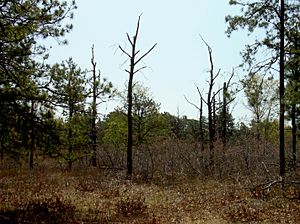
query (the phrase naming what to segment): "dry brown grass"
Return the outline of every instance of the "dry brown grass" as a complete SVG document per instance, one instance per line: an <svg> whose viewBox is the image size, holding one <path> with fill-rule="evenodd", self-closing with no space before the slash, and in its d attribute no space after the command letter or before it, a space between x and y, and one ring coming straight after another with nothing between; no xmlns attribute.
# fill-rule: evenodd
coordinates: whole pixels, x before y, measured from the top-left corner
<svg viewBox="0 0 300 224"><path fill-rule="evenodd" d="M263 195L257 194L247 186L226 181L221 182L210 180L192 179L182 179L175 182L158 182L154 180L146 183L137 177L130 181L125 180L125 174L121 171L117 172L88 168L83 170L74 170L70 172L63 172L58 170L32 171L1 170L0 177L0 223L126 223L143 223L147 224L166 223L284 223L300 223L300 197L294 192L300 189L288 187L286 191L282 191L280 187L275 187Z"/></svg>

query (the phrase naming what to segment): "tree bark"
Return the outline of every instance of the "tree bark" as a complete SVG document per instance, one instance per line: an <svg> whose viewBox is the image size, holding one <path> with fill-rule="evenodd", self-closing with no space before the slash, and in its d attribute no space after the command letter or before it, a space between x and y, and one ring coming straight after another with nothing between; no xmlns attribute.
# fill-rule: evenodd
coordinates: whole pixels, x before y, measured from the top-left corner
<svg viewBox="0 0 300 224"><path fill-rule="evenodd" d="M35 113L34 109L35 103L32 99L31 103L30 120L30 126L31 124L30 131L30 142L29 146L30 148L29 161L29 165L30 169L33 169L34 165L34 158L35 142L35 128L34 119Z"/></svg>
<svg viewBox="0 0 300 224"><path fill-rule="evenodd" d="M280 100L280 123L279 127L280 137L279 147L280 167L280 175L283 179L284 181L285 175L285 143L284 122L284 118L285 106L284 97L285 93L284 78L284 70L285 64L284 60L285 52L285 43L284 39L285 35L285 28L284 24L285 18L284 14L285 12L285 4L284 0L281 0L280 3L280 60L279 64L280 70L280 88L279 92Z"/></svg>
<svg viewBox="0 0 300 224"><path fill-rule="evenodd" d="M227 149L226 148L227 140L227 87L226 82L224 82L223 87L223 100L222 117L222 138L223 150Z"/></svg>
<svg viewBox="0 0 300 224"><path fill-rule="evenodd" d="M291 117L292 123L291 121L292 125L292 160L293 164L296 164L297 156L297 133L296 116L296 105L294 102L292 105Z"/></svg>
<svg viewBox="0 0 300 224"><path fill-rule="evenodd" d="M94 60L94 49L92 46L92 57L91 61L93 68L92 73L93 71L93 93L92 112L92 128L91 132L92 150L92 166L95 167L97 166L97 158L96 154L97 150L97 133L96 126L97 108L97 97L96 72L96 63Z"/></svg>
<svg viewBox="0 0 300 224"><path fill-rule="evenodd" d="M203 122L203 100L201 95L200 98L200 107L199 111L200 115L199 116L199 127L200 137L199 141L200 139L201 148L201 152L205 151L204 150L204 137Z"/></svg>
<svg viewBox="0 0 300 224"><path fill-rule="evenodd" d="M68 163L68 170L70 171L72 169L73 159L73 138L72 140L73 136L73 133L71 125L72 120L74 112L73 107L73 105L70 101L69 103L69 118L68 135L68 159L67 157Z"/></svg>

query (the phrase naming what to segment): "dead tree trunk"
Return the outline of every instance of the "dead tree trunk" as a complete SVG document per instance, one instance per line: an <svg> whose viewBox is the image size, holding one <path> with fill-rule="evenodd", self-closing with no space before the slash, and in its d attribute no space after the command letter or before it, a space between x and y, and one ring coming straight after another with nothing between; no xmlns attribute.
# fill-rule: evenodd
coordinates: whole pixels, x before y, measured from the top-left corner
<svg viewBox="0 0 300 224"><path fill-rule="evenodd" d="M223 95L222 112L222 138L223 150L227 149L226 148L227 140L227 87L226 82L224 82L223 87Z"/></svg>
<svg viewBox="0 0 300 224"><path fill-rule="evenodd" d="M96 167L97 165L97 154L96 156L97 148L97 133L96 126L97 108L97 86L96 67L96 63L94 59L94 47L92 47L92 56L91 61L93 69L92 68L93 78L93 88L92 92L93 96L92 107L92 123L91 132L92 150L92 166Z"/></svg>
<svg viewBox="0 0 300 224"><path fill-rule="evenodd" d="M293 99L292 104L291 118L292 122L292 160L294 165L296 164L297 158L297 132L296 113L296 103L295 99ZM299 91L297 83L299 83L300 81L300 74L299 61L296 61L295 67L292 72L293 72L293 76L292 78L295 83L294 88L294 93L296 93L296 95ZM298 53L299 51L298 38L295 41L295 48Z"/></svg>
<svg viewBox="0 0 300 224"><path fill-rule="evenodd" d="M204 150L204 137L203 122L203 100L201 95L200 97L200 101L199 116L199 135L200 139L199 139L201 146L201 152L205 151Z"/></svg>
<svg viewBox="0 0 300 224"><path fill-rule="evenodd" d="M202 153L204 150L204 138L203 121L203 102L205 102L205 100L203 98L198 86L196 86L198 93L200 101L200 103L199 101L200 106L197 105L188 100L187 97L185 97L186 101L193 106L199 111L199 133L198 140L200 144L200 149Z"/></svg>
<svg viewBox="0 0 300 224"><path fill-rule="evenodd" d="M208 120L209 142L209 164L213 166L214 154L214 144L216 137L216 126L215 122L216 112L221 108L216 108L215 102L215 98L223 88L219 88L216 92L213 92L213 88L216 80L220 74L220 68L216 74L214 71L214 66L212 54L212 49L202 37L203 36L200 36L202 40L205 44L207 47L209 55L210 66L210 70L209 71L210 77L208 83L209 87L206 102L203 98L203 102L207 105L208 113ZM230 82L234 74L234 72L232 72L231 76L226 86L226 92L228 89L229 84L230 86ZM225 108L225 110L229 103L230 103L234 100L233 99L225 104L224 103Z"/></svg>
<svg viewBox="0 0 300 224"><path fill-rule="evenodd" d="M280 167L280 175L284 183L285 173L285 142L284 123L285 104L284 99L285 92L284 79L284 70L285 64L284 60L285 54L285 40L284 42L285 34L285 28L284 24L285 20L285 4L284 0L281 0L280 3L280 55L279 67L280 71L280 86L279 90L280 106L280 123L279 127L280 137L279 147Z"/></svg>
<svg viewBox="0 0 300 224"><path fill-rule="evenodd" d="M35 101L33 100L31 100L31 104L30 119L30 126L31 124L30 131L30 135L29 137L30 141L29 148L30 146L29 161L29 165L30 169L33 169L34 165L34 159L35 143L36 139L35 126L36 126L34 122L35 116Z"/></svg>
<svg viewBox="0 0 300 224"><path fill-rule="evenodd" d="M152 51L157 44L155 44L144 54L139 58L136 57L140 51L141 50L136 50L137 45L137 41L139 29L140 21L140 16L139 15L135 34L132 39L127 32L127 38L131 46L131 53L127 53L120 45L119 48L124 54L126 54L130 61L130 68L129 70L125 70L129 75L127 95L127 102L128 106L127 117L128 132L127 141L127 178L130 179L132 175L133 167L132 153L133 145L133 129L132 110L132 106L133 102L132 101L133 79L135 74L141 70L146 68L146 66L141 67L137 69L136 68L137 64L147 55Z"/></svg>
<svg viewBox="0 0 300 224"><path fill-rule="evenodd" d="M215 95L222 89L219 89L216 93L212 91L215 83L216 78L220 75L220 69L215 75L214 72L214 67L212 55L212 50L210 46L202 39L206 45L208 49L210 64L211 67L209 72L210 74L210 80L208 81L209 85L208 93L207 98L206 104L208 109L208 121L209 141L209 164L213 166L214 150L215 135L214 120L214 103Z"/></svg>

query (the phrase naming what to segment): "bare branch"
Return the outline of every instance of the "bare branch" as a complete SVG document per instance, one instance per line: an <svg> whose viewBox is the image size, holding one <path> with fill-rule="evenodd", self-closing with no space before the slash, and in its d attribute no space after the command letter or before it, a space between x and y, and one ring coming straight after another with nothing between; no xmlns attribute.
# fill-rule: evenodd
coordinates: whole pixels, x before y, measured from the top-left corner
<svg viewBox="0 0 300 224"><path fill-rule="evenodd" d="M139 30L140 24L140 19L142 14L141 14L138 19L136 31L135 36L133 38L133 46L132 44L133 47L136 46L136 43Z"/></svg>
<svg viewBox="0 0 300 224"><path fill-rule="evenodd" d="M135 56L141 51L139 50L136 52L135 52L134 56Z"/></svg>
<svg viewBox="0 0 300 224"><path fill-rule="evenodd" d="M148 67L146 66L144 66L140 68L133 72L135 73L132 74L135 74L144 69Z"/></svg>
<svg viewBox="0 0 300 224"><path fill-rule="evenodd" d="M94 69L96 67L96 63L94 59L94 45L92 45L91 50L92 48L92 53L91 62L93 66Z"/></svg>
<svg viewBox="0 0 300 224"><path fill-rule="evenodd" d="M208 47L209 51L211 51L212 50L210 46L204 39L200 33L199 35L200 37L206 46Z"/></svg>
<svg viewBox="0 0 300 224"><path fill-rule="evenodd" d="M226 87L227 89L230 85L230 83L235 73L234 68L232 68L232 72L230 77L227 83Z"/></svg>
<svg viewBox="0 0 300 224"><path fill-rule="evenodd" d="M157 44L156 42L143 56L140 56L142 57L138 59L134 64L135 66L137 64L146 56L154 49Z"/></svg>
<svg viewBox="0 0 300 224"><path fill-rule="evenodd" d="M219 93L222 89L223 91L223 87L221 88L219 88L218 91L213 93L212 98L216 97Z"/></svg>
<svg viewBox="0 0 300 224"><path fill-rule="evenodd" d="M215 79L217 79L220 74L221 70L222 69L219 69L216 75L212 77L212 83L214 84Z"/></svg>
<svg viewBox="0 0 300 224"><path fill-rule="evenodd" d="M200 108L195 104L188 100L186 96L184 95L185 100L190 104L196 108L198 110L200 110Z"/></svg>
<svg viewBox="0 0 300 224"><path fill-rule="evenodd" d="M202 95L198 86L196 86L198 93L200 96L202 101L206 104L207 104L207 100L206 102Z"/></svg>
<svg viewBox="0 0 300 224"><path fill-rule="evenodd" d="M131 46L133 46L133 44L130 37L128 33L126 33L128 41L130 42Z"/></svg>
<svg viewBox="0 0 300 224"><path fill-rule="evenodd" d="M131 58L131 55L129 54L119 45L119 49L124 53L130 58Z"/></svg>

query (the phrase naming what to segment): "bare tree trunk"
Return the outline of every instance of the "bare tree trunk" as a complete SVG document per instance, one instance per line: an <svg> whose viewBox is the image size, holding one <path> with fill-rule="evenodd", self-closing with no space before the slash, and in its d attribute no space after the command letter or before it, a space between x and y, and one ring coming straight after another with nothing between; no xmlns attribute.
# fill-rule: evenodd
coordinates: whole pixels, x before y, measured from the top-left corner
<svg viewBox="0 0 300 224"><path fill-rule="evenodd" d="M33 159L34 157L35 141L35 128L34 119L35 113L34 109L35 103L32 99L31 103L30 120L30 126L31 124L30 131L30 142L29 146L30 148L29 161L29 165L30 169L33 169L34 163Z"/></svg>
<svg viewBox="0 0 300 224"><path fill-rule="evenodd" d="M227 149L226 148L227 140L227 87L226 82L224 82L223 87L223 97L222 114L222 138L223 150Z"/></svg>
<svg viewBox="0 0 300 224"><path fill-rule="evenodd" d="M292 160L293 164L296 164L297 156L297 149L296 151L297 145L297 133L296 116L296 105L294 102L292 105L291 119L292 117Z"/></svg>
<svg viewBox="0 0 300 224"><path fill-rule="evenodd" d="M284 60L285 52L285 40L284 42L285 34L285 25L284 27L285 17L284 15L285 11L285 4L284 0L280 0L280 8L281 6L280 13L280 60L279 64L280 68L280 88L279 92L280 100L280 125L279 129L280 135L279 153L280 159L280 175L283 179L283 183L284 182L285 174L285 144L284 125L284 116L285 108L284 95L285 91L284 80L284 70L285 64Z"/></svg>
<svg viewBox="0 0 300 224"><path fill-rule="evenodd" d="M203 101L201 95L200 98L200 106L199 113L200 111L199 120L199 127L200 137L199 141L200 139L201 148L201 152L205 151L204 150L204 137L203 122Z"/></svg>
<svg viewBox="0 0 300 224"><path fill-rule="evenodd" d="M133 164L132 156L133 138L133 131L132 112L132 89L133 79L134 63L134 59L132 63L131 61L131 66L129 79L128 86L128 97L127 95L128 102L127 121L128 121L127 126L128 124L128 132L127 151L127 176L130 178L132 174Z"/></svg>
<svg viewBox="0 0 300 224"><path fill-rule="evenodd" d="M292 107L291 117L292 121L292 156L293 164L296 164L297 158L297 133L296 114L296 104L295 100L293 100ZM296 94L299 91L297 83L300 81L300 74L299 61L296 62L294 73L293 76L293 81L296 82L295 84L294 91ZM296 39L295 42L295 47L296 51L299 51L298 39Z"/></svg>
<svg viewBox="0 0 300 224"><path fill-rule="evenodd" d="M68 170L71 170L72 169L73 159L73 138L72 140L73 136L73 133L71 125L71 123L73 116L73 107L70 103L69 106L69 118L68 135L68 159L67 157L68 163Z"/></svg>
<svg viewBox="0 0 300 224"><path fill-rule="evenodd" d="M209 160L210 160L209 162L212 166L213 161L213 157L214 143L213 125L212 108L212 102L210 98L211 96L210 92L209 91L207 104L208 108L208 123L209 139L209 158L210 156Z"/></svg>
<svg viewBox="0 0 300 224"><path fill-rule="evenodd" d="M214 91L212 99L212 105L213 111L212 109L213 117L212 115L213 125L213 140L215 143L216 139L220 136L216 135L218 134L217 131L217 123L216 108L216 95Z"/></svg>
<svg viewBox="0 0 300 224"><path fill-rule="evenodd" d="M96 63L94 59L94 47L92 47L92 57L91 61L93 68L92 73L93 71L93 93L92 112L92 128L91 132L92 148L92 166L96 167L97 165L97 158L96 154L97 150L97 131L96 126L97 108L97 89L96 70Z"/></svg>

